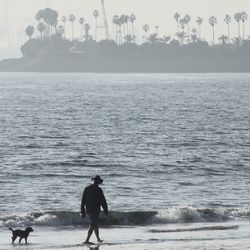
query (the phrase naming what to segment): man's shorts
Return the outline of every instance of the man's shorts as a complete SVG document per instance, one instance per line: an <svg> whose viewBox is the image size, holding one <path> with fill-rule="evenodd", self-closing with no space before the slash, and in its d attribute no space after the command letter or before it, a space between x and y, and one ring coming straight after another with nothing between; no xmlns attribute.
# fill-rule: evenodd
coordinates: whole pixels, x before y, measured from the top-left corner
<svg viewBox="0 0 250 250"><path fill-rule="evenodd" d="M90 221L90 225L93 226L98 226L99 218L99 214L89 214Z"/></svg>

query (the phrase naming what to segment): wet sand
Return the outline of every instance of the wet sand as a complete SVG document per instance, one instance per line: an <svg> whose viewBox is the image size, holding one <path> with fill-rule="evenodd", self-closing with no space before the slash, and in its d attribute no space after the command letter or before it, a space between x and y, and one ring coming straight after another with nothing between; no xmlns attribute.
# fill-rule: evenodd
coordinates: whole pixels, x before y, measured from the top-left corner
<svg viewBox="0 0 250 250"><path fill-rule="evenodd" d="M81 244L86 237L87 229L77 228L62 228L58 229L44 228L34 228L35 232L30 235L28 245L22 244L21 245L15 244L14 246L10 244L10 239L11 233L7 230L1 230L0 234L1 240L0 249L6 250L11 249L20 250L47 250L51 249L80 250L88 249L93 250L110 250L121 249L130 250L173 249L177 250L186 249L212 249L250 249L250 222L243 222L239 223L233 222L231 223L202 223L182 224L165 226L124 227L106 228L101 228L100 233L105 242L101 245L85 246ZM94 234L91 240L95 241Z"/></svg>

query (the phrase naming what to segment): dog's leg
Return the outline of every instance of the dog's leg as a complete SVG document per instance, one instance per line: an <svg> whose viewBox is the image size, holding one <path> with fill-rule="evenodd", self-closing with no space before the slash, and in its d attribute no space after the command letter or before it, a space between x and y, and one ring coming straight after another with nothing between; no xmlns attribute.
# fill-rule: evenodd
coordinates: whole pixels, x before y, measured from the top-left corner
<svg viewBox="0 0 250 250"><path fill-rule="evenodd" d="M23 238L20 237L19 242L20 244Z"/></svg>
<svg viewBox="0 0 250 250"><path fill-rule="evenodd" d="M25 237L25 242L27 245L27 237Z"/></svg>
<svg viewBox="0 0 250 250"><path fill-rule="evenodd" d="M12 236L12 243L13 245L17 237L16 236Z"/></svg>

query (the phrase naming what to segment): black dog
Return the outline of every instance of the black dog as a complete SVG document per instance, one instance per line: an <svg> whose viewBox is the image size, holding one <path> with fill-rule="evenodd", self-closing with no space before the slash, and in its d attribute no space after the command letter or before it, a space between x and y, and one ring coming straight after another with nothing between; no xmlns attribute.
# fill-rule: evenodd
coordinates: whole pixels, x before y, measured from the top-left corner
<svg viewBox="0 0 250 250"><path fill-rule="evenodd" d="M19 237L19 243L21 243L21 242L24 237L26 245L27 243L27 239L29 235L30 232L33 232L33 229L30 227L28 227L24 230L14 230L11 228L8 229L12 231L12 243L13 245L17 237Z"/></svg>

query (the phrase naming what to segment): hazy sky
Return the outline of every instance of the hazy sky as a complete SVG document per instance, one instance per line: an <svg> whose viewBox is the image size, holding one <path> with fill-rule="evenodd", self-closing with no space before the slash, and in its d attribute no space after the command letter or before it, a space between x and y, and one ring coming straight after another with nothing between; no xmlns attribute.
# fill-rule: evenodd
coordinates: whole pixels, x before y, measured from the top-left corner
<svg viewBox="0 0 250 250"><path fill-rule="evenodd" d="M207 22L208 17L212 15L217 16L218 20L218 24L216 30L217 37L222 34L226 34L226 26L223 21L225 14L233 14L239 11L245 11L250 13L250 0L143 0L105 0L107 14L111 32L114 30L111 19L114 14L128 14L135 13L137 18L136 25L137 34L141 37L143 33L141 26L146 23L150 25L152 33L156 24L160 26L159 31L161 35L171 35L173 38L176 31L176 24L173 19L174 12L178 12L182 15L188 14L192 15L192 27L197 28L195 20L198 15L204 18L203 33L203 37L206 37L209 42L212 38L212 33L211 28ZM67 16L72 13L76 15L78 20L82 15L88 23L93 24L94 20L92 13L94 9L100 9L100 0L0 0L0 47L6 46L8 40L5 35L6 27L5 23L8 21L9 26L8 30L12 32L9 39L12 44L16 46L18 39L21 44L26 38L22 35L25 28L29 23L36 25L34 17L38 9L48 6L55 9L59 12L60 16L65 15ZM232 24L232 36L236 36L237 32L237 25L234 21ZM246 33L250 36L250 25L248 20L246 27ZM71 26L67 25L67 33L69 34ZM6 1L8 4L8 13L6 13ZM79 33L79 24L75 30Z"/></svg>

